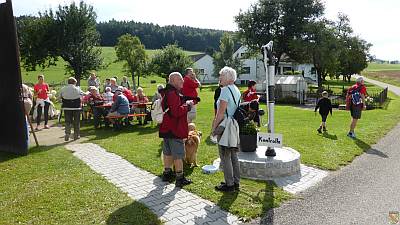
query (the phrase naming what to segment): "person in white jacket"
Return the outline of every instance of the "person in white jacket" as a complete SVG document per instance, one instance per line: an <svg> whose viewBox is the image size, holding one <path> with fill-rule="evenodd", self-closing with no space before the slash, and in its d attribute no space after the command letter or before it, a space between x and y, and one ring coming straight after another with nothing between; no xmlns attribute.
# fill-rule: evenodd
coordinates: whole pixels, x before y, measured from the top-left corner
<svg viewBox="0 0 400 225"><path fill-rule="evenodd" d="M233 116L239 104L241 94L238 88L234 84L238 75L233 68L227 67L221 68L219 80L222 87L220 96L217 102L217 112L213 121L212 127L213 133L223 120L225 128L223 133L218 138L218 143L219 153L223 169L225 182L221 182L221 184L215 187L216 190L224 192L231 192L239 190L240 176L239 162L237 156L239 141L239 128L237 123Z"/></svg>

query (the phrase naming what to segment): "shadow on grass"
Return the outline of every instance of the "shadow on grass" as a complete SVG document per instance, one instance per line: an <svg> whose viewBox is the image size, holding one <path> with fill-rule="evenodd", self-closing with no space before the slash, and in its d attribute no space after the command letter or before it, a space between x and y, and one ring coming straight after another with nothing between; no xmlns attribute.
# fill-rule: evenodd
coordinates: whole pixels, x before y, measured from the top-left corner
<svg viewBox="0 0 400 225"><path fill-rule="evenodd" d="M260 190L264 192L263 203L262 211L263 213L262 220L262 224L269 225L275 224L274 223L274 189L275 183L272 181L267 181L265 184L265 190Z"/></svg>
<svg viewBox="0 0 400 225"><path fill-rule="evenodd" d="M354 141L356 145L366 153L369 154L376 155L383 158L390 158L386 154L378 150L373 148L368 144L361 140L357 138L355 138Z"/></svg>
<svg viewBox="0 0 400 225"><path fill-rule="evenodd" d="M328 139L334 140L338 140L337 135L333 134L329 134L328 132L323 132L321 136Z"/></svg>
<svg viewBox="0 0 400 225"><path fill-rule="evenodd" d="M28 155L22 156L24 155L19 155L11 153L5 152L0 152L0 163L10 160L18 158L20 158L28 156L32 154L34 154L51 150L60 146L64 146L65 144L66 143L61 143L59 144L54 144L56 145L33 147L29 148L28 153Z"/></svg>

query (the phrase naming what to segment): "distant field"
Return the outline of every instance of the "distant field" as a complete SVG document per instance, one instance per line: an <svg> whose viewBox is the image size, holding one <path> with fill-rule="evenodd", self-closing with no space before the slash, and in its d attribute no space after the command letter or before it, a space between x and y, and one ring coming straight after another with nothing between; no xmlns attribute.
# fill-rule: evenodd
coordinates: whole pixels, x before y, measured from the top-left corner
<svg viewBox="0 0 400 225"><path fill-rule="evenodd" d="M370 63L367 69L362 72L362 75L366 76L366 77L384 82L388 83L393 85L400 86L400 64L384 64Z"/></svg>
<svg viewBox="0 0 400 225"><path fill-rule="evenodd" d="M56 66L52 66L45 69L37 68L37 71L28 72L21 68L22 80L26 83L33 83L37 82L37 75L43 73L45 76L46 82L50 84L55 83L59 83L66 79L70 75L65 75L65 63L61 58ZM98 70L97 72L98 78L99 76L102 82L105 78L112 77L116 76L120 78L124 75L123 68L123 62L114 62L117 60L115 51L113 47L102 47L102 55L104 58L104 62L108 67L102 70ZM156 52L161 50L146 50L149 57L153 57ZM199 54L199 52L184 51L189 55ZM142 82L150 82L150 78L145 78ZM152 77L151 79L160 80L157 78Z"/></svg>
<svg viewBox="0 0 400 225"><path fill-rule="evenodd" d="M382 71L399 70L400 72L400 64L383 64L373 63L369 63L368 67L365 70L365 72Z"/></svg>

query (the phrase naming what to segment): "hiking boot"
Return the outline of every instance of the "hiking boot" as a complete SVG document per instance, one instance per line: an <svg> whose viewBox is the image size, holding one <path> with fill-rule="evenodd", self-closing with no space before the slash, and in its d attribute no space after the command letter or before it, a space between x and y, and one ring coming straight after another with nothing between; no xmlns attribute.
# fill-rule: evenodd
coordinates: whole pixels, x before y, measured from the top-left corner
<svg viewBox="0 0 400 225"><path fill-rule="evenodd" d="M215 186L215 188L217 191L226 192L233 192L235 191L235 187L234 185L230 186L229 186L224 183L222 184L221 182L221 185L217 186Z"/></svg>
<svg viewBox="0 0 400 225"><path fill-rule="evenodd" d="M327 131L326 127L323 127L323 131L326 132L327 132Z"/></svg>
<svg viewBox="0 0 400 225"><path fill-rule="evenodd" d="M182 188L183 186L191 184L192 182L191 180L184 177L180 178L177 178L175 184L176 187Z"/></svg>
<svg viewBox="0 0 400 225"><path fill-rule="evenodd" d="M165 182L172 182L172 181L174 177L174 172L173 174L172 170L171 170L167 172L165 171L163 172L162 177L162 181Z"/></svg>
<svg viewBox="0 0 400 225"><path fill-rule="evenodd" d="M234 187L235 191L239 191L240 189L240 185L238 183L234 183ZM221 182L221 185L225 185L226 183L225 182Z"/></svg>
<svg viewBox="0 0 400 225"><path fill-rule="evenodd" d="M321 129L323 128L319 127L317 130L319 134L320 133L321 134L322 133Z"/></svg>
<svg viewBox="0 0 400 225"><path fill-rule="evenodd" d="M65 135L64 139L65 141L69 141L69 135Z"/></svg>

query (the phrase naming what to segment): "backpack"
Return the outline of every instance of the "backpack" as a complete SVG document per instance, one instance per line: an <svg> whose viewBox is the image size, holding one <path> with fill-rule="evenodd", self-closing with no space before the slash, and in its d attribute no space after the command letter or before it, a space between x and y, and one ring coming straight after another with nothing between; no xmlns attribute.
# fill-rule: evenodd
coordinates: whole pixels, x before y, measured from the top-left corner
<svg viewBox="0 0 400 225"><path fill-rule="evenodd" d="M166 109L166 111L163 111L162 106L162 101L163 101L165 97L156 100L153 104L151 108L151 117L153 122L154 120L157 124L161 124L162 123L164 114L169 111L169 108Z"/></svg>
<svg viewBox="0 0 400 225"><path fill-rule="evenodd" d="M246 124L249 120L247 116L247 114L246 110L241 107L240 106L240 98L237 104L234 96L233 93L229 87L228 88L232 96L234 103L238 106L233 116L233 117L237 122L239 126L240 127L241 127ZM227 115L227 110L226 113Z"/></svg>
<svg viewBox="0 0 400 225"><path fill-rule="evenodd" d="M353 105L357 106L361 104L362 104L362 100L360 91L362 87L362 86L357 87L359 88L355 88L350 91L349 90L349 94L351 98L351 100Z"/></svg>

